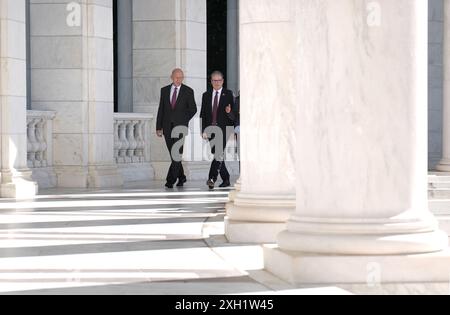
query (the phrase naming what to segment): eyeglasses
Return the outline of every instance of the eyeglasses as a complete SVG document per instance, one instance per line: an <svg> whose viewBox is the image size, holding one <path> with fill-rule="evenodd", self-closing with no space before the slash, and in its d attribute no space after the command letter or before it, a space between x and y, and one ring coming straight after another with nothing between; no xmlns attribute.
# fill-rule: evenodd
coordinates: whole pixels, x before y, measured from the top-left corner
<svg viewBox="0 0 450 315"><path fill-rule="evenodd" d="M222 79L220 80L212 80L212 82L217 83L223 82L225 80Z"/></svg>

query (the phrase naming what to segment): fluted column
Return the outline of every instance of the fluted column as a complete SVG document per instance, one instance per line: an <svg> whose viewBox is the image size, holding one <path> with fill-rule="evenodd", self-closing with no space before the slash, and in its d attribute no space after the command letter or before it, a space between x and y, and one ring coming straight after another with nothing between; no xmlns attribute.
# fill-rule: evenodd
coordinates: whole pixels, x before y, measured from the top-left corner
<svg viewBox="0 0 450 315"><path fill-rule="evenodd" d="M27 165L27 132L26 109L27 105L26 76L26 18L25 1L0 0L0 122L1 150L1 180L0 193L1 197L18 198L31 198L37 194L37 185L31 178L31 173Z"/></svg>
<svg viewBox="0 0 450 315"><path fill-rule="evenodd" d="M371 265L376 265L381 283L394 282L448 282L450 255L444 251L448 246L448 236L438 229L437 222L428 209L427 198L427 2L420 0L381 0L371 3L361 0L296 1L295 14L296 25L292 32L297 44L295 63L298 68L295 82L297 94L297 109L296 184L298 197L296 210L288 222L287 229L278 236L278 248L265 250L266 269L285 279L295 283L367 283ZM433 266L430 270L422 265Z"/></svg>
<svg viewBox="0 0 450 315"><path fill-rule="evenodd" d="M294 81L290 79L296 75L290 59L294 57L294 42L287 34L292 31L291 0L276 1L244 0L239 3L240 14L241 114L241 181L240 190L233 196L234 200L227 205L226 236L232 242L255 242L268 243L275 242L277 234L284 229L286 221L295 207L295 173L294 169L295 127L295 116ZM282 53L285 58L272 58ZM261 10L254 10L260 5L266 6ZM275 6L277 10L270 10Z"/></svg>
<svg viewBox="0 0 450 315"><path fill-rule="evenodd" d="M443 59L443 70L444 74L443 91L443 157L439 164L436 166L436 170L444 172L450 172L450 0L444 0L444 31L443 50L444 54Z"/></svg>

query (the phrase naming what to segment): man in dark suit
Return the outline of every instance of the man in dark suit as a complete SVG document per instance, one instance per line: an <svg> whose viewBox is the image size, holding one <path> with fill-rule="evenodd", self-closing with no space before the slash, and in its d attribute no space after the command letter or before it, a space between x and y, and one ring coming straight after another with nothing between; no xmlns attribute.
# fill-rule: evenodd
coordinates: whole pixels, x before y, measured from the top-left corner
<svg viewBox="0 0 450 315"><path fill-rule="evenodd" d="M175 69L172 73L171 79L174 82L170 85L162 88L156 126L158 138L164 136L171 158L172 162L168 172L166 187L172 189L178 178L178 187L182 187L187 180L183 169L182 160L184 140L188 133L188 128L189 122L195 115L197 111L194 95L194 91L189 87L182 84L184 79L184 72L180 69Z"/></svg>
<svg viewBox="0 0 450 315"><path fill-rule="evenodd" d="M223 88L224 80L223 74L216 70L211 76L211 82L213 89L203 94L201 111L202 133L204 139L210 141L212 154L214 155L209 174L207 184L210 189L214 189L219 173L223 181L220 187L230 187L230 175L226 167L224 159L224 152L229 138L233 132L234 121L232 114L232 109L234 102L233 93L229 90Z"/></svg>

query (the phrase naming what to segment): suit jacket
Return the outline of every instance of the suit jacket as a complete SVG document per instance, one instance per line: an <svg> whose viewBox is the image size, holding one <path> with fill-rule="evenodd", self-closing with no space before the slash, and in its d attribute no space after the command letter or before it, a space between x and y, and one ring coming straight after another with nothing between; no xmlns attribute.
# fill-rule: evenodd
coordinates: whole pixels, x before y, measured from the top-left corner
<svg viewBox="0 0 450 315"><path fill-rule="evenodd" d="M173 126L184 126L188 127L190 120L194 117L197 112L197 108L194 96L194 91L189 87L185 85L181 85L175 109L172 109L170 95L172 84L161 89L161 94L159 107L158 111L156 129L159 130L163 130L165 134L169 134Z"/></svg>
<svg viewBox="0 0 450 315"><path fill-rule="evenodd" d="M235 97L235 101L233 109L231 113L229 115L231 120L232 119L234 121L234 125L235 127L239 127L240 125L240 96Z"/></svg>
<svg viewBox="0 0 450 315"><path fill-rule="evenodd" d="M234 97L232 91L223 89L219 104L217 116L217 126L221 128L225 136L226 126L234 126L234 121L232 118L233 116L226 113L226 108L229 104L234 108ZM205 133L206 128L212 126L213 98L213 91L208 91L203 94L202 101L202 107L200 116L202 123L202 133Z"/></svg>

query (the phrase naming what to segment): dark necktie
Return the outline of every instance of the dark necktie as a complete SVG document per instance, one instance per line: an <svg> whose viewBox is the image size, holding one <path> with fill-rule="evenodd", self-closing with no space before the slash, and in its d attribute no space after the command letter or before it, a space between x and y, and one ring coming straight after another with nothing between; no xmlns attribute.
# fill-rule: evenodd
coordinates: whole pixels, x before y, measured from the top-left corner
<svg viewBox="0 0 450 315"><path fill-rule="evenodd" d="M219 98L219 92L217 91L215 95L213 109L213 116L212 123L213 125L217 125L217 116L218 112Z"/></svg>
<svg viewBox="0 0 450 315"><path fill-rule="evenodd" d="M175 87L171 102L172 109L174 110L176 105L177 99L177 95L178 89L179 88Z"/></svg>

